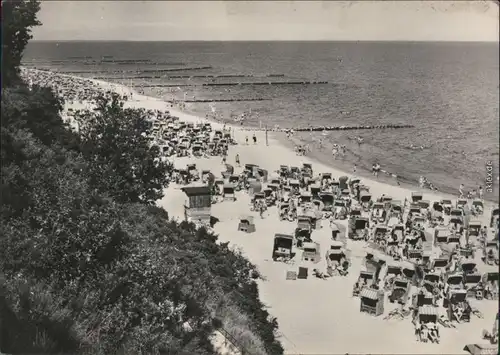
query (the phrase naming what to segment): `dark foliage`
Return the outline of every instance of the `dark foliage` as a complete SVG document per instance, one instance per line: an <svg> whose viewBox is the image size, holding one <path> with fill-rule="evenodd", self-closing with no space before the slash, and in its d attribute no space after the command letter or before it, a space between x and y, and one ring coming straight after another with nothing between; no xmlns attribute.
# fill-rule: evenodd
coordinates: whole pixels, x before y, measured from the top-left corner
<svg viewBox="0 0 500 355"><path fill-rule="evenodd" d="M2 87L9 86L18 79L18 71L24 49L28 42L32 38L31 33L32 27L40 25L40 23L37 19L36 15L40 8L40 2L37 0L29 0L25 1L15 0L2 0L2 80Z"/></svg>
<svg viewBox="0 0 500 355"><path fill-rule="evenodd" d="M145 110L124 109L118 96L99 97L97 111L79 113L82 137L70 131L60 116L61 103L49 89L35 87L31 92L16 76L21 53L29 36L29 26L36 24L37 2L3 1L4 16L11 14L7 37L20 43L3 45L12 71L2 96L1 143L0 244L0 352L12 354L40 353L105 354L215 354L208 337L215 329L229 323L234 324L260 342L252 348L254 354L283 354L283 349L274 336L276 321L268 321L268 315L260 301L253 276L258 272L247 260L224 244L218 245L216 236L185 222L179 224L168 220L167 212L152 203L162 195L168 169L148 147L143 135L148 129ZM238 324L233 320L241 314L245 316ZM185 321L192 329L186 330Z"/></svg>
<svg viewBox="0 0 500 355"><path fill-rule="evenodd" d="M150 148L146 137L150 132L151 126L148 120L149 114L146 110L138 109L124 109L124 103L117 94L111 93L96 98L96 106L94 110L79 111L75 115L81 137L80 149L85 159L89 162L91 185L108 194L119 202L137 202L152 204L163 196L162 190L167 186L167 176L170 166L159 159L158 152Z"/></svg>

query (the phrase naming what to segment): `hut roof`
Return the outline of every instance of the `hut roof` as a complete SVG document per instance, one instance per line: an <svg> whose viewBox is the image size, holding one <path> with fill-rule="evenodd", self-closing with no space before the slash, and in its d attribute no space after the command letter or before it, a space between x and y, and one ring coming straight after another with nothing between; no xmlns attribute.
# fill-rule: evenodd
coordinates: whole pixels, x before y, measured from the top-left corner
<svg viewBox="0 0 500 355"><path fill-rule="evenodd" d="M377 300L378 298L378 294L377 290L369 288L365 288L361 290L360 297L369 299L373 300Z"/></svg>
<svg viewBox="0 0 500 355"><path fill-rule="evenodd" d="M186 187L182 188L182 191L188 196L201 196L208 195L212 192L210 192L210 188L207 186L197 186L195 187Z"/></svg>

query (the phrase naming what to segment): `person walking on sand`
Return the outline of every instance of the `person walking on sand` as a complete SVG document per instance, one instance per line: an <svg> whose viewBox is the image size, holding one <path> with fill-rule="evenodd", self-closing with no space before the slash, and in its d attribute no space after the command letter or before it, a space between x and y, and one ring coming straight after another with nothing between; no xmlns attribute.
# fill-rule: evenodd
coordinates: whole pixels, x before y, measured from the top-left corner
<svg viewBox="0 0 500 355"><path fill-rule="evenodd" d="M459 189L459 198L463 198L464 196L464 185L462 184L460 184Z"/></svg>
<svg viewBox="0 0 500 355"><path fill-rule="evenodd" d="M253 137L252 137L254 145L257 144L257 138L255 134L256 133L253 133Z"/></svg>
<svg viewBox="0 0 500 355"><path fill-rule="evenodd" d="M236 166L240 166L240 159L239 154L236 154L235 159Z"/></svg>
<svg viewBox="0 0 500 355"><path fill-rule="evenodd" d="M246 145L248 145L248 135L246 135L245 138Z"/></svg>
<svg viewBox="0 0 500 355"><path fill-rule="evenodd" d="M482 186L479 186L478 191L479 199L481 199L482 201L483 197L483 190Z"/></svg>

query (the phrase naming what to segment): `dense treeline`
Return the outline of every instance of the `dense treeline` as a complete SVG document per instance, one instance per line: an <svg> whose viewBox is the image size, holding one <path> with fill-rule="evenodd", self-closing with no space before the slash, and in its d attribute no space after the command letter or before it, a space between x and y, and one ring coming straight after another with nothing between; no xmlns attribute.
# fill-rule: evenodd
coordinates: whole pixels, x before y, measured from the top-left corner
<svg viewBox="0 0 500 355"><path fill-rule="evenodd" d="M274 334L277 327L259 300L255 278L258 274L253 265L226 244L216 244L216 236L191 224L169 221L166 211L155 206L154 201L162 197L170 167L157 159L157 151L149 149L142 133L149 131L144 110L125 109L118 96L110 94L97 98L98 109L81 115L79 135L71 131L61 118L62 102L47 88L34 87L30 90L20 79L18 68L23 50L30 37L30 27L39 24L35 17L40 5L35 1L23 2L2 0L3 21L9 29L3 33L3 57L8 59L2 63L2 85L1 129L0 254L0 352L12 354L27 353L120 354L214 354L209 338L215 328L222 326L251 354L283 354L283 349Z"/></svg>

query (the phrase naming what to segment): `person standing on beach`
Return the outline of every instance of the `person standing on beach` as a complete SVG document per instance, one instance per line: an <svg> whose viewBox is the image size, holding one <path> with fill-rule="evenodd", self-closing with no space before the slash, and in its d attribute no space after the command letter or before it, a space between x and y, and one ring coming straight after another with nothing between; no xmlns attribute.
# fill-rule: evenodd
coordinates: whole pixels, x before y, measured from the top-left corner
<svg viewBox="0 0 500 355"><path fill-rule="evenodd" d="M354 164L353 169L353 175L355 175L356 174L357 168L356 164Z"/></svg>
<svg viewBox="0 0 500 355"><path fill-rule="evenodd" d="M253 133L253 137L252 137L254 145L257 144L257 139L255 133Z"/></svg>
<svg viewBox="0 0 500 355"><path fill-rule="evenodd" d="M239 154L236 154L235 159L236 166L240 166L240 159Z"/></svg>
<svg viewBox="0 0 500 355"><path fill-rule="evenodd" d="M338 148L338 144L335 143L333 146L332 150L332 154L335 160L337 158Z"/></svg>
<svg viewBox="0 0 500 355"><path fill-rule="evenodd" d="M246 145L248 145L248 135L246 135L245 138Z"/></svg>
<svg viewBox="0 0 500 355"><path fill-rule="evenodd" d="M478 190L479 198L480 199L482 200L483 198L483 190L482 186L479 186Z"/></svg>
<svg viewBox="0 0 500 355"><path fill-rule="evenodd" d="M459 189L459 198L463 198L464 196L464 185L462 184L460 184Z"/></svg>

